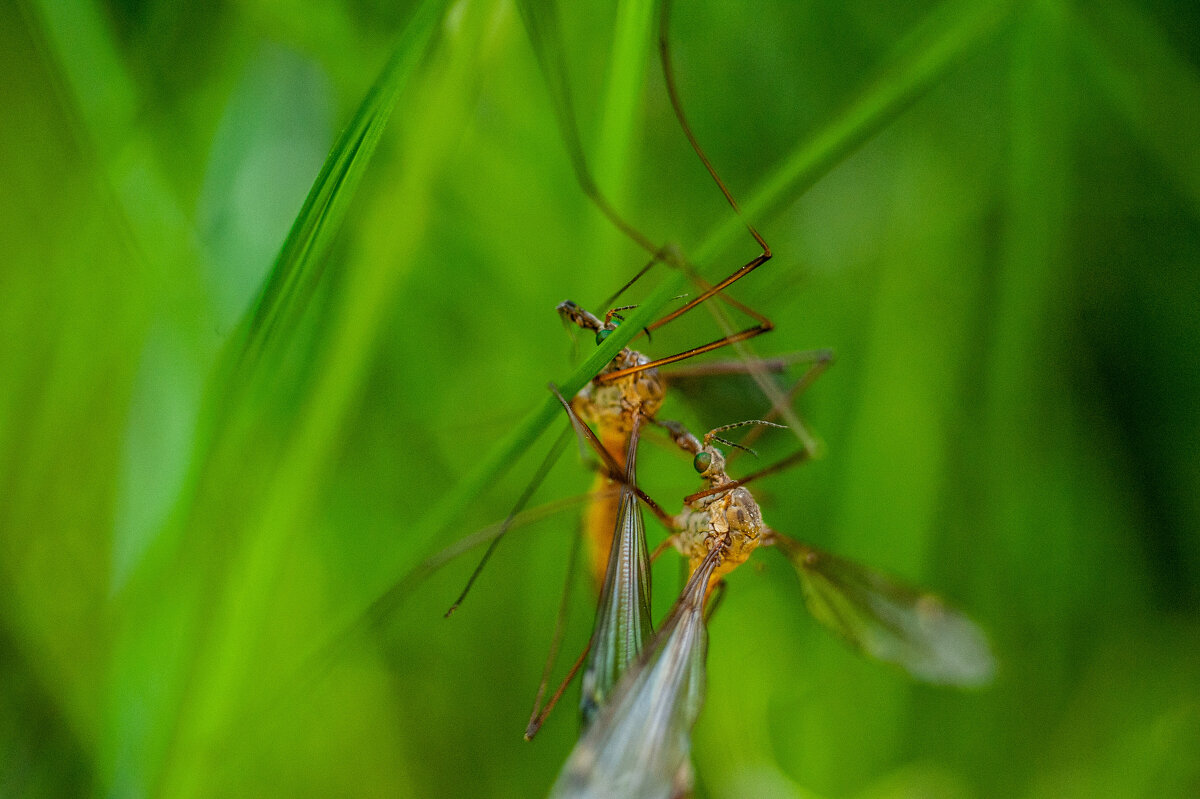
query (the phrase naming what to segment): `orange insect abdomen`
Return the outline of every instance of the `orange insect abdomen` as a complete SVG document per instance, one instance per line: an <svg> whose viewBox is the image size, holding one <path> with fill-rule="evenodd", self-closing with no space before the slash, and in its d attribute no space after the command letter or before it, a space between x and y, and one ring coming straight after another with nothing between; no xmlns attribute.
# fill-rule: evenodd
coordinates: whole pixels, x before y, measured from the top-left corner
<svg viewBox="0 0 1200 799"><path fill-rule="evenodd" d="M583 522L588 561L597 591L603 586L616 523L616 518L621 502L619 483L611 479L603 472L598 472L593 485L593 498L585 509ZM625 461L629 435L619 431L602 431L601 442L623 470L626 466Z"/></svg>

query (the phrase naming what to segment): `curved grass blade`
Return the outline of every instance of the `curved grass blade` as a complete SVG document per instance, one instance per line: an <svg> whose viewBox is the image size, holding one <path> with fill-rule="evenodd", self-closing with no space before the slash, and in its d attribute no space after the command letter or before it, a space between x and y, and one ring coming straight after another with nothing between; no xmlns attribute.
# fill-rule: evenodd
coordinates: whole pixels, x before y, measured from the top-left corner
<svg viewBox="0 0 1200 799"><path fill-rule="evenodd" d="M132 780L154 786L156 795L203 795L216 778L215 770L188 753L213 749L245 719L255 715L248 707L267 698L253 683L276 666L254 658L255 647L271 613L271 595L297 521L303 518L314 495L296 488L315 485L335 439L329 433L347 404L351 385L342 370L315 370L312 385L286 398L301 408L286 431L259 423L282 397L276 382L283 371L265 362L285 359L311 295L320 282L325 255L343 219L398 96L412 80L442 17L444 0L425 0L415 11L388 61L328 158L288 236L257 305L243 321L210 388L206 426L196 447L194 476L163 549L178 547L182 555L148 565L145 581L132 590L130 604L138 609L123 619L121 657L129 672L122 679L156 679L171 687L155 695L162 704L150 710L171 722L134 734L147 736L129 747L162 759L142 764ZM183 651L147 660L145 637L169 625L196 625ZM263 478L252 502L232 513L229 494L244 482L244 470L258 468ZM346 347L355 328L331 326L330 348ZM214 546L209 531L220 531L222 546ZM243 767L226 760L226 774ZM346 357L337 366L349 369Z"/></svg>
<svg viewBox="0 0 1200 799"><path fill-rule="evenodd" d="M639 436L636 426L630 438L626 459L625 481L621 488L620 502L611 550L597 611L589 659L582 678L581 709L585 725L590 725L629 665L637 659L653 633L650 603L650 582L649 559L644 523L639 499L632 486L636 484L636 455Z"/></svg>
<svg viewBox="0 0 1200 799"><path fill-rule="evenodd" d="M984 633L965 615L947 605L938 597L914 588L863 565L832 555L776 534L776 542L784 549L800 576L807 606L813 616L854 648L875 659L900 666L913 677L932 684L977 687L987 684L994 678L995 662Z"/></svg>
<svg viewBox="0 0 1200 799"><path fill-rule="evenodd" d="M724 554L720 548L712 551L691 576L673 610L642 659L626 673L611 698L569 756L550 794L557 799L619 796L634 799L667 799L680 793L680 775L688 773L692 729L703 705L707 643L704 608L709 579Z"/></svg>
<svg viewBox="0 0 1200 799"><path fill-rule="evenodd" d="M960 61L983 45L1008 22L1015 4L1013 0L990 2L983 0L951 0L935 10L902 41L890 59L857 97L823 127L798 145L742 205L745 218L765 219L782 209L783 203L798 196L857 148L871 138L956 67ZM728 220L720 230L740 228L741 220ZM702 247L695 256L696 261L703 262L707 248Z"/></svg>
<svg viewBox="0 0 1200 799"><path fill-rule="evenodd" d="M428 0L420 5L404 30L392 54L353 117L332 148L280 250L260 295L245 321L237 350L236 376L252 368L274 336L285 336L286 328L297 320L320 280L323 258L340 228L349 205L375 151L398 98L426 50L446 5L446 0Z"/></svg>

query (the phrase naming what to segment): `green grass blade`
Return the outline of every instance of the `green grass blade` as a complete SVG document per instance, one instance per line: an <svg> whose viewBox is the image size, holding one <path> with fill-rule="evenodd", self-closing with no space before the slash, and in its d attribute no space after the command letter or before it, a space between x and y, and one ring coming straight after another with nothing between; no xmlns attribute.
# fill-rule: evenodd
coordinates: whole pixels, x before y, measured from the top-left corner
<svg viewBox="0 0 1200 799"><path fill-rule="evenodd" d="M118 451L127 414L128 387L137 368L136 353L150 316L142 261L129 239L127 222L105 178L104 164L79 130L79 117L37 16L11 4L0 9L0 50L9 68L3 71L5 122L0 128L0 232L5 260L0 270L0 583L0 779L0 794L11 796L89 795L100 793L95 757L103 738L103 702L96 689L106 672L111 504L116 491ZM42 758L53 764L44 771L34 766Z"/></svg>
<svg viewBox="0 0 1200 799"><path fill-rule="evenodd" d="M406 26L391 56L352 119L333 147L304 204L280 250L261 294L244 323L244 339L237 345L242 366L252 366L275 334L286 340L289 325L294 325L306 306L321 277L323 258L341 227L350 203L376 149L400 93L404 89L426 49L445 6L444 0L426 0Z"/></svg>
<svg viewBox="0 0 1200 799"><path fill-rule="evenodd" d="M378 284L400 271L394 263L343 281L341 298L363 312L320 321L317 345L305 352L301 377L287 368L308 342L295 340L309 300L321 279L323 262L399 96L411 82L442 16L443 1L427 0L408 23L385 67L330 155L280 253L267 286L230 349L225 371L213 384L209 423L215 436L196 447L193 487L178 506L174 525L123 597L112 687L113 696L128 696L127 686L152 678L163 686L150 703L135 709L153 722L141 725L126 704L114 710L114 738L124 739L124 751L114 753L114 770L133 786L165 796L207 795L227 774L197 753L219 745L244 717L255 714L248 701L261 699L278 663L261 661L256 654L272 611L272 593L288 553L287 542L309 510L317 477L328 465L337 427L359 382L358 374L378 318L357 302L364 295L380 303L390 293ZM176 652L147 657L148 642L164 629L181 630L182 647ZM414 166L414 182L426 174Z"/></svg>
<svg viewBox="0 0 1200 799"><path fill-rule="evenodd" d="M992 2L948 2L934 12L898 46L887 65L844 111L782 161L778 169L742 205L748 219L766 219L781 210L782 205L802 193L856 148L878 132L956 67L959 62L989 40L1009 17L1015 3L1010 1ZM696 257L703 262L703 247ZM726 227L739 227L734 219Z"/></svg>

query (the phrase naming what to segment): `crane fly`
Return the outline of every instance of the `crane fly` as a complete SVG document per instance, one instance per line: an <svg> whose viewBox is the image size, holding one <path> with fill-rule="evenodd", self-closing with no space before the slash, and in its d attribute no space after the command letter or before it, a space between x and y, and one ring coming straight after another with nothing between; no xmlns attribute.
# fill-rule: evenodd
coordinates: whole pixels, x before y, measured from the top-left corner
<svg viewBox="0 0 1200 799"><path fill-rule="evenodd" d="M657 366L672 364L738 340L734 334L706 345L655 361L631 347L625 347L570 402L579 418L596 428L600 444L615 457L628 451L633 417L637 413L642 419L653 420L663 403L672 377L744 374L756 370L779 372L792 363L807 362L809 367L783 396L788 405L832 363L832 353L827 350L801 351L774 358L743 362L722 362L684 371L660 372ZM617 527L619 498L611 490L612 476L610 471L599 470L592 491L597 498L585 512L584 527L595 584L602 586L613 532ZM564 301L556 309L564 320L594 334L598 345L623 321L615 312L623 309L610 310L603 320L571 301ZM616 460L617 470L624 469L624 461ZM775 415L780 409L772 407L768 415Z"/></svg>
<svg viewBox="0 0 1200 799"><path fill-rule="evenodd" d="M917 680L935 684L978 687L991 681L995 665L985 634L968 618L937 597L865 565L824 552L767 527L757 502L745 484L804 460L803 452L738 480L727 475L725 455L713 442L730 443L716 434L741 426L763 424L755 420L716 428L699 440L678 423L666 423L677 445L694 455L693 467L708 487L686 497L684 511L675 519L678 531L667 541L689 561L693 569L706 557L713 539L729 537L728 554L712 578L714 583L747 560L758 547L775 546L788 558L801 580L806 606L816 620L866 656L901 667Z"/></svg>
<svg viewBox="0 0 1200 799"><path fill-rule="evenodd" d="M737 481L727 474L725 455L713 442L739 446L717 434L748 425L771 425L755 420L714 428L700 440L676 422L659 422L681 448L693 455L693 468L708 486L684 499L684 508L674 520L676 531L665 542L689 560L690 577L673 609L643 656L630 666L592 725L585 731L565 763L550 794L558 799L612 796L669 799L690 791L690 738L704 699L707 635L704 610L707 595L760 547L776 546L788 557L802 581L806 603L813 617L863 654L905 669L912 677L929 683L973 687L989 682L996 668L985 636L972 621L937 598L871 568L824 552L770 529L746 484L800 460L792 457Z"/></svg>
<svg viewBox="0 0 1200 799"><path fill-rule="evenodd" d="M670 375L657 369L757 336L774 328L769 319L723 294L725 289L772 257L768 244L750 223L745 226L759 248L758 254L715 285L704 284L673 247L657 247L616 212L593 182L578 137L566 84L558 79L566 71L546 44L556 38L557 21L554 3L518 2L562 122L568 150L584 193L617 228L651 255L651 260L604 304L610 305L656 264L666 262L688 272L702 288L698 295L645 327L648 333L669 323L714 297L754 318L754 325L709 342L656 360L630 347L623 348L573 399L581 415L596 425L602 439L605 464L597 475L584 526L591 575L598 593L603 594L613 549L614 531L633 523L621 507L638 508L638 502L629 503L618 485L631 485L644 503L646 498L624 474L636 455L635 418L652 422L663 401ZM484 535L473 536L425 559L374 600L360 618L337 637L342 641L360 624L376 624L388 616L412 588L466 549L466 541L487 541L486 550L458 596L445 615L450 616L464 600L507 531L528 513L524 509L569 440L569 426L555 443L505 519ZM674 369L676 376L779 373L792 363L808 363L809 367L785 397L777 391L771 413L784 413L791 400L832 362L829 350L815 350L760 360L710 364L686 370ZM671 67L667 30L668 3L663 3L659 49L672 109L690 144L735 213L741 216L738 206L693 135L679 99ZM564 301L556 310L565 321L593 334L598 345L621 324L620 308L612 308L599 317L572 302ZM601 679L593 696L600 697L605 690ZM628 630L620 631L625 640L636 640ZM637 622L649 630L649 615ZM621 602L624 595L613 588L613 595ZM599 699L585 700L593 710Z"/></svg>
<svg viewBox="0 0 1200 799"><path fill-rule="evenodd" d="M547 664L524 737L534 736L579 666L588 658L582 677L581 712L585 726L590 723L609 692L631 660L638 655L652 627L649 611L650 580L644 524L638 499L649 505L667 529L675 529L678 523L636 487L635 468L639 425L660 407L666 386L657 369L632 368L649 360L643 354L625 347L597 378L569 402L552 386L579 437L587 441L602 460L585 517L584 533L597 568L592 574L601 582L593 634L588 649L544 708L541 701L561 637L563 610L560 615ZM570 302L558 306L564 317L595 333L598 343L615 327L612 312L602 321ZM796 385L805 387L829 362L818 358ZM622 369L626 374L612 382L600 378ZM622 484L616 495L611 490L614 479ZM595 434L586 422L590 422L601 431ZM623 460L618 460L613 451L623 453Z"/></svg>
<svg viewBox="0 0 1200 799"><path fill-rule="evenodd" d="M667 263L686 271L700 287L698 294L645 327L647 336L715 297L754 320L750 326L669 356L653 358L626 346L573 399L578 416L597 427L602 443L617 465L615 473L599 472L594 490L600 498L587 509L584 526L590 570L597 591L603 586L620 499L610 481L620 479L635 413L647 420L653 419L664 401L668 378L657 369L757 337L775 328L768 317L724 294L725 290L772 258L771 248L752 223L742 220L760 252L725 278L711 286L700 279L675 246L658 247L619 214L600 191L590 173L577 130L570 93L562 76L566 72L557 48L548 48L548 43L558 40L556 4L524 2L518 4L552 94L579 184L587 196L618 230L651 255L650 261L608 299L603 319L568 299L556 307L563 320L593 334L598 345L621 324L620 311L635 306L610 307L656 264ZM740 208L697 140L684 111L674 78L668 36L670 2L662 3L659 30L659 56L669 100L678 123L696 155L732 210L741 218ZM771 360L739 364L742 372L752 374L763 384L762 372L781 369L788 361L810 360L812 366L800 382L809 382L832 361L828 351L813 351ZM494 538L446 616L459 608L504 535ZM520 512L564 444L560 437L512 512ZM779 406L787 402L778 392L772 399ZM772 410L786 413L780 406Z"/></svg>
<svg viewBox="0 0 1200 799"><path fill-rule="evenodd" d="M581 711L586 726L630 661L638 655L652 628L649 607L649 576L644 530L636 491L635 469L638 424L654 420L666 396L668 375L658 369L746 340L774 329L769 318L727 296L723 291L773 257L769 245L753 225L743 219L759 253L713 286L704 283L674 247L653 248L648 239L617 214L592 181L581 147L571 134L575 127L566 89L560 107L567 109L564 128L580 184L599 209L632 240L651 252L651 260L605 303L610 306L654 265L666 262L688 272L701 288L698 294L644 328L647 335L716 297L753 319L752 325L736 332L726 327L725 336L665 357L653 358L627 345L571 400L576 428L580 419L596 428L603 467L597 470L591 501L584 514L583 534L590 573L599 598L591 656L584 671ZM668 37L669 2L663 4L659 32L659 55L671 106L688 142L733 211L741 218L740 209L695 137L684 112L674 80ZM768 370L782 370L787 363L807 360L811 366L784 400L776 388L771 413L785 413L780 403L787 403L831 363L829 351L813 351L760 362L716 365L718 373L739 372L758 376ZM599 345L623 322L620 312L634 306L610 308L601 317L568 300L556 307L563 320L594 336ZM565 627L565 590L543 678L525 736L532 736L541 724L541 700ZM559 438L509 516L510 521L521 511L564 446L564 438ZM466 597L507 530L508 520L490 544L446 615L452 614ZM554 4L521 4L533 41L536 22L555 19ZM671 518L660 511L660 518L669 526ZM560 693L556 693L548 705L552 708Z"/></svg>

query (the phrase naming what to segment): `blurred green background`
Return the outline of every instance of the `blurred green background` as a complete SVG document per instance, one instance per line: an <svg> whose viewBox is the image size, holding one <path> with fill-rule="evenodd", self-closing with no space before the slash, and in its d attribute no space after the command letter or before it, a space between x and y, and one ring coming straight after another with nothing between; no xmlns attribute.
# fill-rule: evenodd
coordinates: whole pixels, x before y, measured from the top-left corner
<svg viewBox="0 0 1200 799"><path fill-rule="evenodd" d="M511 534L458 614L441 619L475 563L475 552L363 613L420 560L508 512L562 419L504 471L489 465L497 446L591 350L565 336L552 307L566 297L596 307L645 260L582 195L530 39L512 2L348 3L5 0L0 7L0 275L0 794L7 796L536 796L545 793L577 732L572 708L561 709L533 745L520 738L549 642L578 510L571 506ZM1001 668L993 688L968 693L915 686L896 671L859 660L806 618L794 572L772 551L734 575L711 629L708 701L694 737L700 797L1176 797L1200 795L1200 43L1200 8L1193 2L746 2L678 3L671 28L680 90L698 137L777 255L732 293L772 317L779 329L753 344L762 355L828 345L839 361L800 402L826 448L822 460L768 480L758 493L773 527L943 592L989 630ZM710 236L732 217L675 125L653 50L653 8L575 1L562 7L562 37L534 39L573 91L584 147L605 193L651 239L703 253L702 273L719 277L754 254L749 237ZM674 399L664 413L703 429L763 412L757 391L727 380L690 405ZM669 509L695 485L686 461L648 441L639 476ZM289 250L275 258L341 130L364 124L350 167L306 213ZM718 334L702 311L656 335L646 350L663 355ZM591 479L570 451L537 494L535 506L582 493ZM579 579L563 665L585 641L592 608ZM665 558L655 573L659 614L678 587L678 565ZM777 434L764 459L795 444Z"/></svg>

